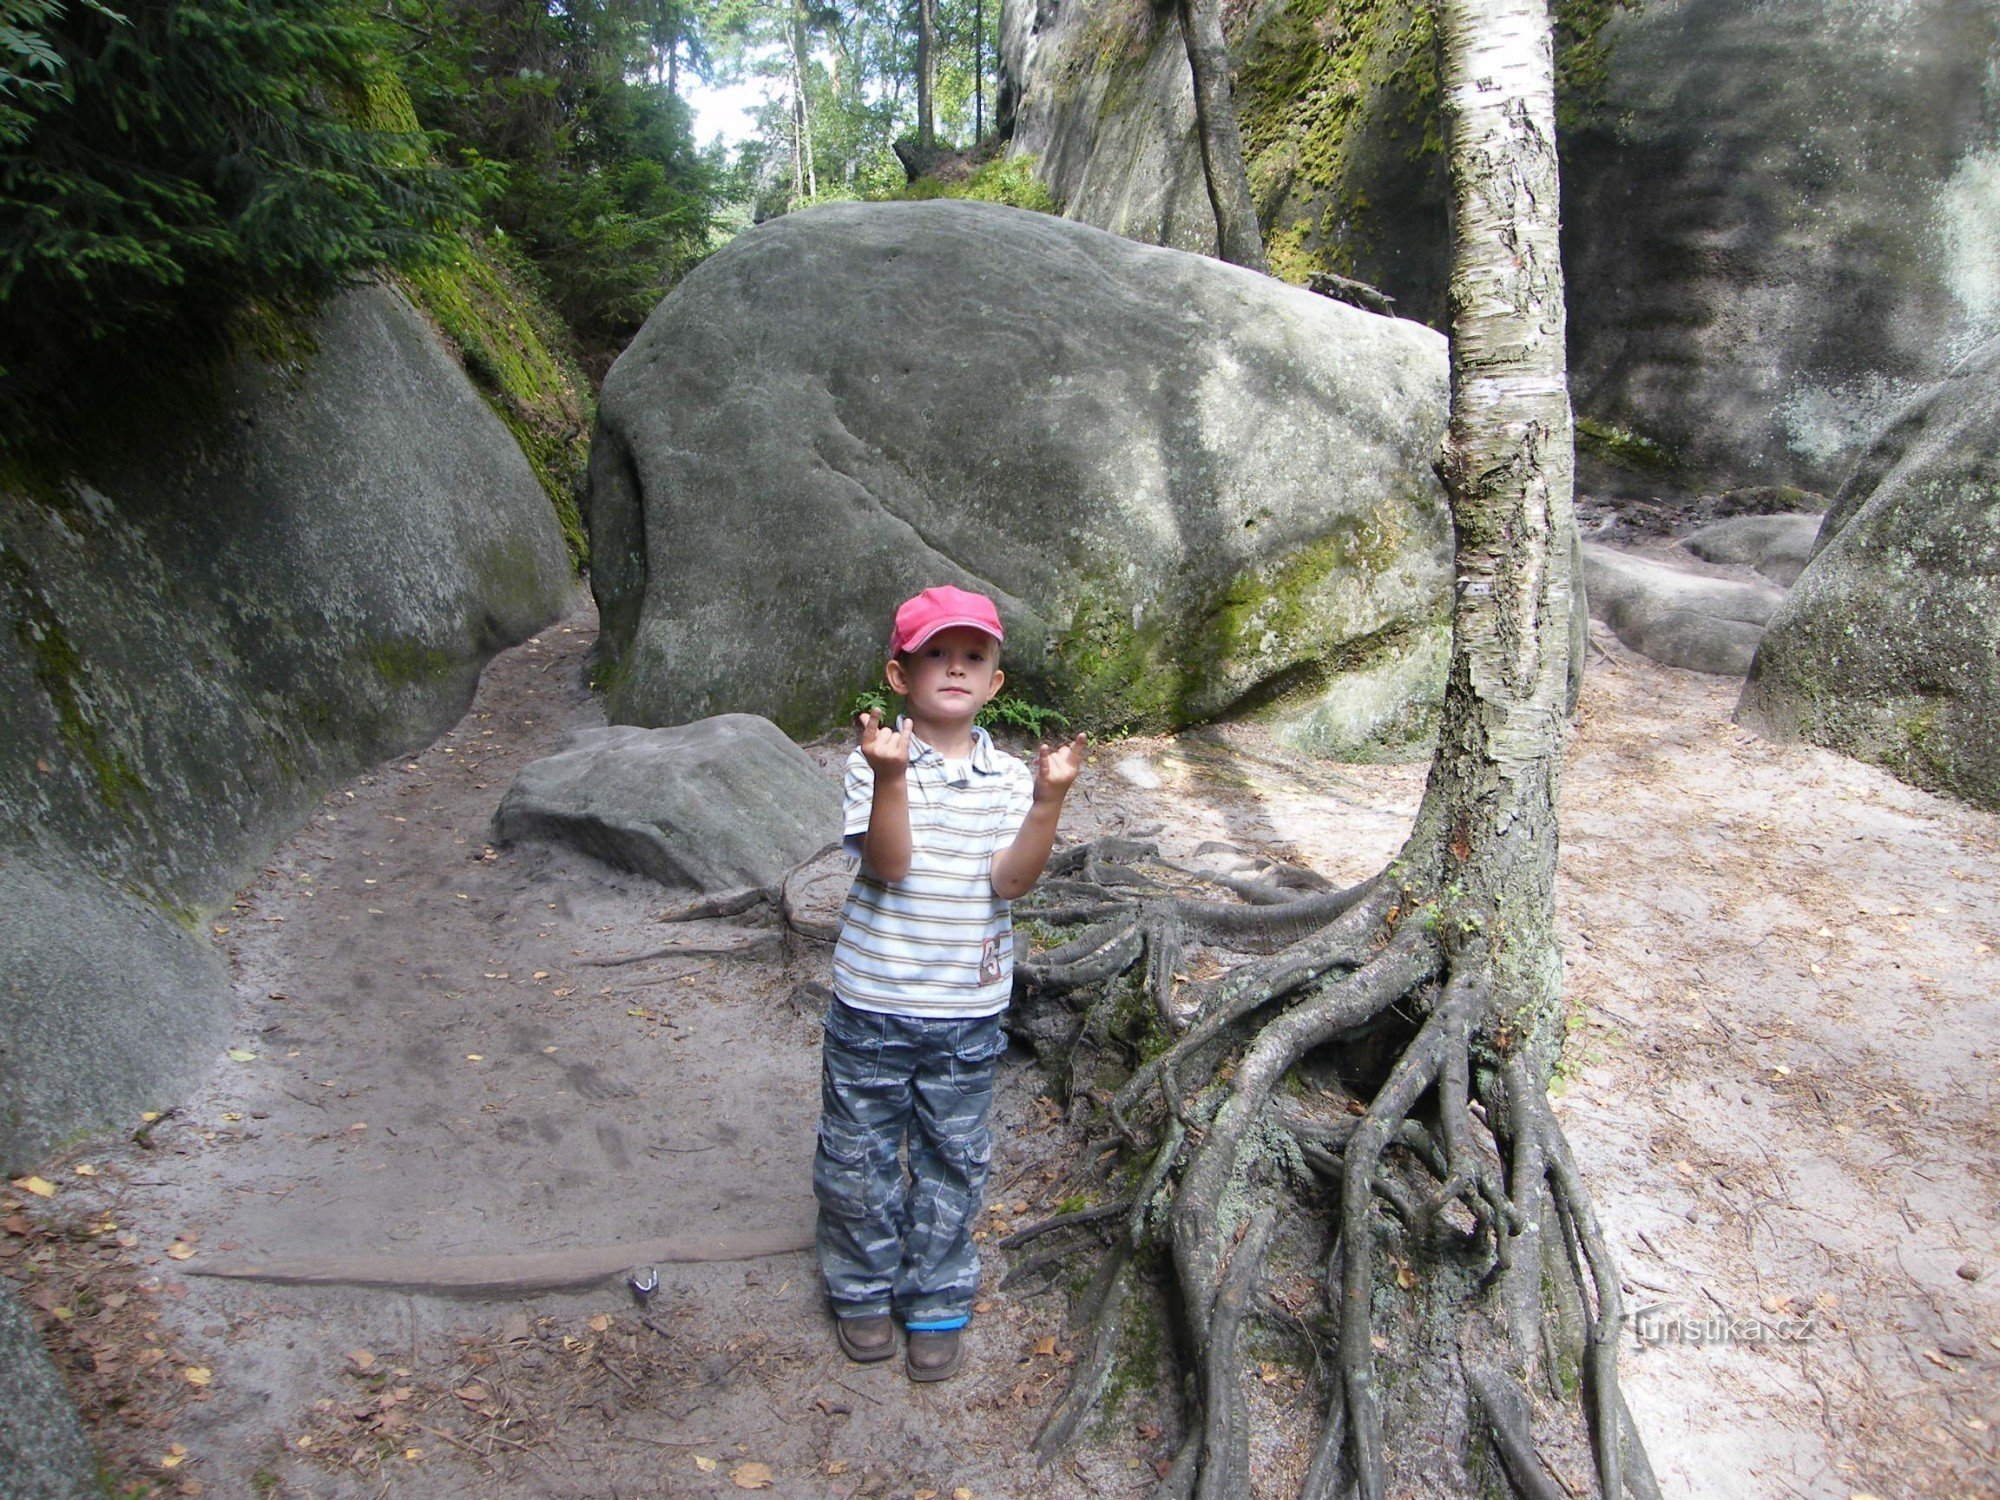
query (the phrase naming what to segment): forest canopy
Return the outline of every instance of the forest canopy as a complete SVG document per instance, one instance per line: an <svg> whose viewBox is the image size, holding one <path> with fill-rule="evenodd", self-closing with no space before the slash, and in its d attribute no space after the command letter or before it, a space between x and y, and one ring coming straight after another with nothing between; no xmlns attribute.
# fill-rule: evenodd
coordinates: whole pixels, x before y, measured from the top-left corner
<svg viewBox="0 0 2000 1500"><path fill-rule="evenodd" d="M158 388L162 372L278 325L332 291L389 271L449 261L472 236L542 289L588 364L601 372L668 288L739 228L817 201L902 193L906 175L892 148L899 139L971 148L990 132L998 0L380 0L0 0L0 420L11 444L56 438L120 387ZM695 142L689 85L766 79L757 134L737 150ZM982 196L1015 196L1027 179L993 170L979 186Z"/></svg>

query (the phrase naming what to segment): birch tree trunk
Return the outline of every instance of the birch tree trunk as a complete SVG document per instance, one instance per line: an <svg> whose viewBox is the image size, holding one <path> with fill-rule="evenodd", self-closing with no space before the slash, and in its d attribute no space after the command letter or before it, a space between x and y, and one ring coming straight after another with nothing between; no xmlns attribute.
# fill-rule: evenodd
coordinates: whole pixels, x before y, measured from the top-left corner
<svg viewBox="0 0 2000 1500"><path fill-rule="evenodd" d="M1412 834L1387 870L1348 890L1218 880L1242 901L1198 899L1150 846L1109 839L1058 855L1029 914L1080 933L1023 964L1017 1027L1048 1048L1080 1113L1102 1098L1106 1139L1130 1153L1130 1195L1010 1237L1108 1232L1113 1238L1073 1316L1083 1330L1074 1377L1035 1443L1046 1456L1079 1430L1108 1378L1146 1251L1169 1258L1187 1394L1183 1440L1160 1495L1242 1496L1252 1487L1242 1324L1262 1320L1265 1264L1282 1264L1290 1287L1316 1271L1322 1307L1285 1310L1317 1372L1324 1413L1301 1491L1310 1498L1513 1493L1542 1500L1585 1492L1657 1500L1658 1490L1616 1383L1622 1312L1616 1267L1545 1089L1565 1032L1554 914L1558 786L1577 598L1550 21L1546 0L1438 0L1452 198L1451 417L1440 462L1457 537L1453 645L1438 743ZM1178 1032L1120 1041L1110 978L1134 969L1157 1017L1194 1015ZM1198 985L1182 979L1192 945L1258 956Z"/></svg>
<svg viewBox="0 0 2000 1500"><path fill-rule="evenodd" d="M1244 162L1238 118L1233 96L1226 42L1217 0L1178 0L1179 21L1192 77L1198 138L1207 188L1216 225L1219 259L1260 271L1268 271Z"/></svg>

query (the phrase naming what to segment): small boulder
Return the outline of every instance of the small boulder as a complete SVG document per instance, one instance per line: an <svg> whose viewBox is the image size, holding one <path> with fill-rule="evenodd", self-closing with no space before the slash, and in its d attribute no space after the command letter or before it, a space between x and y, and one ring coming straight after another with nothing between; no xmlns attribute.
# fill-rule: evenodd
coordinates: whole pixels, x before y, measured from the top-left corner
<svg viewBox="0 0 2000 1500"><path fill-rule="evenodd" d="M1823 518L1815 514L1777 514L1737 517L1706 526L1688 535L1680 545L1708 563L1748 566L1779 585L1789 589L1810 560Z"/></svg>
<svg viewBox="0 0 2000 1500"><path fill-rule="evenodd" d="M1740 676L1748 670L1768 621L1785 596L1782 588L1759 580L1738 580L1685 571L1659 560L1615 550L1592 542L1582 546L1585 579L1591 617L1603 621L1626 647L1663 664L1711 674Z"/></svg>
<svg viewBox="0 0 2000 1500"><path fill-rule="evenodd" d="M705 894L773 885L840 836L841 791L820 767L770 721L753 715L727 714L661 730L619 726L581 732L564 750L526 766L500 803L492 828L496 842L544 841L568 846L620 869L641 874L671 888Z"/></svg>

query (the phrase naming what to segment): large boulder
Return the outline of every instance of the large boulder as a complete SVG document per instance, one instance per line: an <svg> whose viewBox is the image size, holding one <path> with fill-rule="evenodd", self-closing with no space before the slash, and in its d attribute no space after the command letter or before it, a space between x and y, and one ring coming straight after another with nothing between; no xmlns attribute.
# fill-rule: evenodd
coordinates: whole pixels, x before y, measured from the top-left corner
<svg viewBox="0 0 2000 1500"><path fill-rule="evenodd" d="M618 726L579 732L561 751L525 766L499 805L492 828L499 842L539 841L565 844L617 868L638 872L671 888L704 894L777 885L789 872L841 838L841 792L815 761L768 720L746 714L727 714L676 727L653 730Z"/></svg>
<svg viewBox="0 0 2000 1500"><path fill-rule="evenodd" d="M41 1342L30 1316L5 1278L0 1278L0 1474L5 1474L8 1500L96 1500L109 1490L99 1484L97 1458L63 1386L60 1375Z"/></svg>
<svg viewBox="0 0 2000 1500"><path fill-rule="evenodd" d="M1991 78L2000 67L2000 9L1987 0L1649 0L1630 8L1589 0L1566 7L1561 57L1565 244L1572 374L1585 484L1629 485L1642 496L1765 480L1830 490L1901 398L1941 374L2000 318L2000 152L1992 132ZM1275 273L1301 283L1316 268L1356 275L1397 297L1399 311L1443 325L1447 243L1429 8L1404 0L1267 0L1226 10L1248 166ZM1005 0L1002 31L1003 92L1016 120L1014 142L1073 217L1146 240L1213 251L1186 67L1173 9L1112 0Z"/></svg>
<svg viewBox="0 0 2000 1500"><path fill-rule="evenodd" d="M1808 740L1882 765L1915 784L2000 809L2000 512L2000 340L1994 340L1899 415L1835 501L1823 528L1823 544L1771 622L1738 706L1739 720L1777 738Z"/></svg>
<svg viewBox="0 0 2000 1500"><path fill-rule="evenodd" d="M8 491L0 508L0 804L7 925L0 961L0 1037L33 1053L32 1074L12 1050L0 1068L0 1164L17 1165L80 1128L127 1121L134 1105L168 1103L219 1052L203 1050L228 1022L232 1000L220 967L191 956L199 914L221 902L338 777L427 740L463 713L485 659L558 615L574 591L566 549L550 503L508 432L400 293L377 287L338 298L311 328L314 353L282 367L246 356L227 379L220 415L204 429L145 435L60 482Z"/></svg>
<svg viewBox="0 0 2000 1500"><path fill-rule="evenodd" d="M726 711L758 712L799 736L844 720L857 691L878 683L893 606L921 586L948 581L996 595L1009 631L1004 662L1013 685L1091 725L1179 725L1260 707L1329 750L1410 743L1442 691L1450 548L1446 503L1431 467L1446 405L1444 341L1422 326L1361 312L1205 258L1146 246L1047 216L973 202L833 205L764 224L703 264L660 307L605 379L592 455L589 515L611 718L654 726Z"/></svg>

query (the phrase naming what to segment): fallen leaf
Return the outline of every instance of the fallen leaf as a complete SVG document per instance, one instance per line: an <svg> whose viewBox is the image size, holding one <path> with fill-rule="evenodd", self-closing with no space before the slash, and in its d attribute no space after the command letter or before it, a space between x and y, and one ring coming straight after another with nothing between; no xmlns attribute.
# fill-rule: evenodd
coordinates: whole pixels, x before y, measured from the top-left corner
<svg viewBox="0 0 2000 1500"><path fill-rule="evenodd" d="M58 1306L50 1309L51 1315L64 1322L72 1321L75 1315L73 1309L65 1306Z"/></svg>
<svg viewBox="0 0 2000 1500"><path fill-rule="evenodd" d="M829 1476L836 1476L846 1473L849 1467L847 1459L835 1459L826 1464L824 1472Z"/></svg>
<svg viewBox="0 0 2000 1500"><path fill-rule="evenodd" d="M45 1198L53 1197L56 1190L53 1184L39 1176L30 1176L13 1180L11 1186L34 1195Z"/></svg>
<svg viewBox="0 0 2000 1500"><path fill-rule="evenodd" d="M465 1402L476 1405L489 1399L490 1391L482 1385L475 1382L454 1390L453 1394Z"/></svg>
<svg viewBox="0 0 2000 1500"><path fill-rule="evenodd" d="M172 1469L177 1467L186 1459L187 1451L183 1444L175 1443L170 1445L168 1452L159 1461L159 1466L164 1469Z"/></svg>
<svg viewBox="0 0 2000 1500"><path fill-rule="evenodd" d="M407 1461L415 1462L421 1459L423 1455L423 1449L416 1447L410 1447L403 1450L402 1457Z"/></svg>
<svg viewBox="0 0 2000 1500"><path fill-rule="evenodd" d="M184 1261L192 1258L196 1252L193 1247L182 1241L176 1241L168 1246L165 1252L167 1256L178 1261Z"/></svg>
<svg viewBox="0 0 2000 1500"><path fill-rule="evenodd" d="M482 1054L473 1053L464 1055L468 1062L481 1062L485 1060Z"/></svg>
<svg viewBox="0 0 2000 1500"><path fill-rule="evenodd" d="M916 1489L913 1494L912 1500L937 1500L938 1491L931 1489Z"/></svg>
<svg viewBox="0 0 2000 1500"><path fill-rule="evenodd" d="M1057 1341L1055 1336L1051 1335L1042 1338L1034 1345L1033 1353L1038 1356L1048 1357L1055 1354Z"/></svg>
<svg viewBox="0 0 2000 1500"><path fill-rule="evenodd" d="M758 1462L751 1462L740 1465L731 1472L731 1481L736 1487L746 1490L756 1490L769 1487L772 1481L772 1471L768 1465Z"/></svg>
<svg viewBox="0 0 2000 1500"><path fill-rule="evenodd" d="M593 1317L587 1322L592 1331L602 1333L608 1329L610 1322L608 1315L600 1314Z"/></svg>
<svg viewBox="0 0 2000 1500"><path fill-rule="evenodd" d="M376 1357L371 1351L364 1349L356 1349L348 1352L347 1357L358 1371L367 1371L376 1364Z"/></svg>
<svg viewBox="0 0 2000 1500"><path fill-rule="evenodd" d="M547 971L534 971L532 977L537 980L542 980L551 977Z"/></svg>
<svg viewBox="0 0 2000 1500"><path fill-rule="evenodd" d="M88 1178L98 1175L98 1167L88 1163L81 1163L74 1166L73 1170L76 1175Z"/></svg>
<svg viewBox="0 0 2000 1500"><path fill-rule="evenodd" d="M693 1461L700 1471L706 1473L711 1473L717 1468L718 1462L715 1458L693 1454Z"/></svg>
<svg viewBox="0 0 2000 1500"><path fill-rule="evenodd" d="M149 1124L158 1122L162 1117L162 1112L158 1111L146 1111L141 1114L142 1122Z"/></svg>
<svg viewBox="0 0 2000 1500"><path fill-rule="evenodd" d="M240 1063L246 1063L257 1059L257 1054L244 1049L229 1049L228 1056L231 1060Z"/></svg>
<svg viewBox="0 0 2000 1500"><path fill-rule="evenodd" d="M205 1366L187 1366L182 1369L183 1378L190 1384L198 1388L206 1388L212 1384L212 1372Z"/></svg>
<svg viewBox="0 0 2000 1500"><path fill-rule="evenodd" d="M963 1487L957 1487L952 1492L952 1500L973 1500L972 1493L969 1488Z"/></svg>

